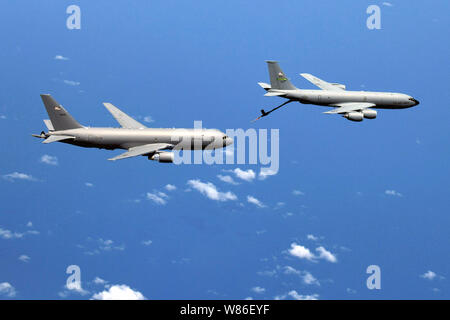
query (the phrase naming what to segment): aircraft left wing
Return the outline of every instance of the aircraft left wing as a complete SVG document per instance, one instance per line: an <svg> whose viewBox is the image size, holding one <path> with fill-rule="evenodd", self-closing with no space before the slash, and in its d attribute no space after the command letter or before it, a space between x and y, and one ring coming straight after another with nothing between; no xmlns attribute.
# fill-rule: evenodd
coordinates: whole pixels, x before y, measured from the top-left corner
<svg viewBox="0 0 450 320"><path fill-rule="evenodd" d="M145 126L129 116L119 109L110 103L103 103L103 104L107 109L119 123L123 128L134 129L144 129L147 127Z"/></svg>
<svg viewBox="0 0 450 320"><path fill-rule="evenodd" d="M345 85L336 83L330 83L320 79L310 74L306 73L301 73L300 75L318 87L323 90L336 91L344 91L345 89Z"/></svg>
<svg viewBox="0 0 450 320"><path fill-rule="evenodd" d="M337 107L334 109L323 113L330 114L340 114L349 112L354 111L358 111L376 106L376 105L372 103L362 102L354 102L349 103L345 103L335 104L331 106Z"/></svg>
<svg viewBox="0 0 450 320"><path fill-rule="evenodd" d="M173 145L172 144L160 143L155 143L151 144L148 144L130 148L128 151L115 157L108 159L109 160L113 161L132 157L149 154L154 153L157 151L173 147Z"/></svg>

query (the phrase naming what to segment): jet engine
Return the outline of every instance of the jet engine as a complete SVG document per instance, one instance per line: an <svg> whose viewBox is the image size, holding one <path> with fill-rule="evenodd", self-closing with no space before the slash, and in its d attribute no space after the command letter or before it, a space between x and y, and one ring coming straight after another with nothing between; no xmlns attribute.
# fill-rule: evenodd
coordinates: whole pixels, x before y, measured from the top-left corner
<svg viewBox="0 0 450 320"><path fill-rule="evenodd" d="M350 112L345 114L342 116L351 121L355 121L359 122L363 120L364 116L365 115L361 112Z"/></svg>
<svg viewBox="0 0 450 320"><path fill-rule="evenodd" d="M160 152L148 157L150 161L151 160L158 161L158 162L163 163L173 163L174 159L174 153L170 152Z"/></svg>
<svg viewBox="0 0 450 320"><path fill-rule="evenodd" d="M364 116L364 118L371 119L375 119L377 116L377 111L372 109L364 109L362 112Z"/></svg>

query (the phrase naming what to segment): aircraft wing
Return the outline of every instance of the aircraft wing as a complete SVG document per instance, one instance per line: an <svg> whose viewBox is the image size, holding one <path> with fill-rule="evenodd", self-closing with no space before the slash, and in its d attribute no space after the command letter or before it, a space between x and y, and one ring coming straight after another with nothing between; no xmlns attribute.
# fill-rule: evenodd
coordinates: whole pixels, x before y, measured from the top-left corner
<svg viewBox="0 0 450 320"><path fill-rule="evenodd" d="M300 75L318 87L323 90L336 91L344 91L345 89L345 85L340 84L336 83L330 83L320 79L310 74L306 73L301 73Z"/></svg>
<svg viewBox="0 0 450 320"><path fill-rule="evenodd" d="M349 112L354 111L358 111L376 106L376 105L372 103L362 102L349 102L351 103L346 103L334 104L333 106L337 107L336 108L332 110L323 113L330 114L340 114Z"/></svg>
<svg viewBox="0 0 450 320"><path fill-rule="evenodd" d="M113 161L132 157L144 155L154 153L160 150L169 148L174 146L172 144L160 143L155 143L151 144L148 144L130 148L128 151L115 157L108 159L109 160Z"/></svg>
<svg viewBox="0 0 450 320"><path fill-rule="evenodd" d="M144 129L147 127L145 126L129 116L110 103L103 103L103 104L107 109L119 123L123 128L134 129Z"/></svg>

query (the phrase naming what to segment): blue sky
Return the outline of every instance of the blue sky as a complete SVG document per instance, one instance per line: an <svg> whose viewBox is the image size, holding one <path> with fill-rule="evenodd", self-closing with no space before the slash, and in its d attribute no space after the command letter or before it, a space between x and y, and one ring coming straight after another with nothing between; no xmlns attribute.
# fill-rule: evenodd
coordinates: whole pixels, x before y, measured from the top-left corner
<svg viewBox="0 0 450 320"><path fill-rule="evenodd" d="M109 1L8 1L0 12L0 26L2 30L0 110L0 124L2 129L0 169L0 299L91 299L120 294L151 299L282 299L305 298L332 299L449 299L449 150L449 26L447 1L341 1L249 1L245 2L131 1L116 4ZM201 120L207 128L257 128L280 129L280 172L261 180L261 165L165 165L138 158L114 162L105 161L120 152L83 149L61 144L42 145L29 134L42 132L47 115L40 99L40 93L51 93L81 124L95 126L117 126L101 103L108 100L136 118L151 127L193 127L193 120ZM267 98L256 82L268 80L266 59L277 59L296 87L314 88L297 74L306 71L331 82L346 83L348 90L399 91L413 96L422 102L417 108L380 111L377 119L354 123L336 116L324 115L321 108L297 104L290 105L257 122L251 123L262 107L267 109L282 102L277 98ZM221 201L212 199L199 192L190 180L208 183L222 193L230 192L237 198ZM66 29L66 8L73 3L81 7L81 30ZM368 30L366 8L373 3L381 7L381 30ZM68 265L80 266L82 290L65 289ZM381 267L381 290L368 290L366 269L370 264ZM217 175L231 176L238 185L221 181ZM248 202L248 195L260 200L261 206ZM154 202L148 194L155 194L165 201Z"/></svg>

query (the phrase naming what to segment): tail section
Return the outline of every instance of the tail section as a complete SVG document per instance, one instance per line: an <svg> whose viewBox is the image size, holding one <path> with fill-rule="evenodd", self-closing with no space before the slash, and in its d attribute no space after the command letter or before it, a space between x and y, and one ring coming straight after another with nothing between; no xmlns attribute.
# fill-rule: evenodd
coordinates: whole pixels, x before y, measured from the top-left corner
<svg viewBox="0 0 450 320"><path fill-rule="evenodd" d="M57 131L72 129L81 128L84 127L78 123L59 103L55 101L51 95L47 94L42 94L41 97L50 118L51 124L54 130Z"/></svg>
<svg viewBox="0 0 450 320"><path fill-rule="evenodd" d="M273 89L288 90L293 90L297 89L289 80L281 69L277 61L266 61L268 65L268 67L270 78L271 88Z"/></svg>

